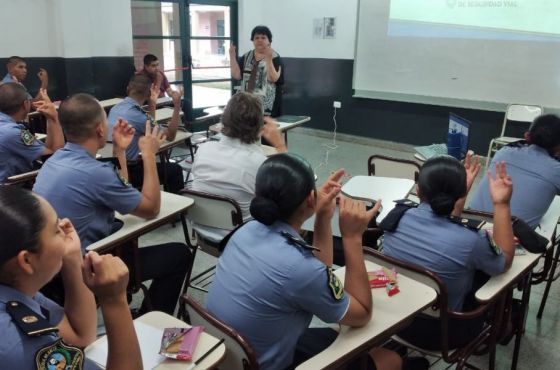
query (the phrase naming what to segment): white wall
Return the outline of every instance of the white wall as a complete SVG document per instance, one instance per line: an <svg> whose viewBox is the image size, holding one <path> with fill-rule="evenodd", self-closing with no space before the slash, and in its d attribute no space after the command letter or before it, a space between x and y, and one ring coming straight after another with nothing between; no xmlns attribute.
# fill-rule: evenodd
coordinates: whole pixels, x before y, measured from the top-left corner
<svg viewBox="0 0 560 370"><path fill-rule="evenodd" d="M130 4L129 0L2 0L2 20L0 24L0 49L3 57L18 55L25 57L63 57L70 58L100 56L132 56L132 34Z"/></svg>
<svg viewBox="0 0 560 370"><path fill-rule="evenodd" d="M345 59L354 59L358 0L239 0L239 54L245 52L251 48L250 33L253 27L259 24L263 24L269 27L273 35L273 47L282 57ZM337 27L335 39L313 39L313 19L324 17L336 17Z"/></svg>

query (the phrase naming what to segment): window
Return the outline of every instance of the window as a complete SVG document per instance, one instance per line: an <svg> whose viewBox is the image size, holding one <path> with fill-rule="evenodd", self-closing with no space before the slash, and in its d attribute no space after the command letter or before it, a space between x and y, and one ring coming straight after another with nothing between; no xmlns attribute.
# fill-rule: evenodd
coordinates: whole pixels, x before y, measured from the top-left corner
<svg viewBox="0 0 560 370"><path fill-rule="evenodd" d="M153 1L141 0L132 0L131 4L134 56L135 65L138 70L143 68L143 56L148 53L156 55L160 60L160 68L166 75L171 84L185 87L185 99L191 102L194 109L200 109L210 106L225 105L231 96L232 84L230 73L229 49L230 43L237 41L237 0L199 0L195 2L188 0Z"/></svg>

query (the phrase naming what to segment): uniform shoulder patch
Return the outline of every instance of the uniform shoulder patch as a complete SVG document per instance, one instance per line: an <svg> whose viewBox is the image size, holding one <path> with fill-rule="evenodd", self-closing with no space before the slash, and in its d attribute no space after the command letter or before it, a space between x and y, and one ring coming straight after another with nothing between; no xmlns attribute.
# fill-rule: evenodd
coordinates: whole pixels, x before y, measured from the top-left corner
<svg viewBox="0 0 560 370"><path fill-rule="evenodd" d="M82 350L76 347L67 345L60 339L38 350L35 358L36 364L36 368L42 370L53 370L57 369L72 370L82 370L84 363L84 354Z"/></svg>
<svg viewBox="0 0 560 370"><path fill-rule="evenodd" d="M117 175L122 184L127 187L131 185L130 184L128 180L119 174L117 172Z"/></svg>
<svg viewBox="0 0 560 370"><path fill-rule="evenodd" d="M327 271L327 275L328 285L333 295L333 297L337 300L341 300L344 294L344 289L341 282L338 278L334 273L331 267L327 267L326 269Z"/></svg>
<svg viewBox="0 0 560 370"><path fill-rule="evenodd" d="M22 129L20 134L22 142L27 146L31 146L34 142L35 140L35 136L27 129Z"/></svg>

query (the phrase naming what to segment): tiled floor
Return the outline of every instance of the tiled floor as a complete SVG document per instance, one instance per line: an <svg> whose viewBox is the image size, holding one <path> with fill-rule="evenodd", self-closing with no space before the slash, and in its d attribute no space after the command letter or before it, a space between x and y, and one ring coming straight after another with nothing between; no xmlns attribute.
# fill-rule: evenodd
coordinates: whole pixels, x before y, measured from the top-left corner
<svg viewBox="0 0 560 370"><path fill-rule="evenodd" d="M325 180L333 170L344 167L349 175L367 175L366 163L369 156L373 154L380 154L409 159L413 159L413 148L407 145L383 142L344 135L338 135L335 150L325 146L332 144L332 134L300 128L290 131L288 145L290 151L302 155L311 163L318 177L318 184ZM553 284L542 320L536 320L536 314L544 288L543 284L533 287L532 291L525 335L523 338L519 360L518 369L544 370L560 368L560 281ZM141 245L148 245L172 241L179 241L184 240L182 231L179 225L175 227L167 225L147 235L141 239ZM498 347L496 366L498 370L510 368L513 349L513 340L509 345ZM205 269L215 263L216 259L199 251L194 266L194 274ZM487 368L487 357L472 357L472 362L482 368ZM189 293L203 303L204 294L191 289ZM446 364L439 362L432 366L433 369L443 369L447 368Z"/></svg>

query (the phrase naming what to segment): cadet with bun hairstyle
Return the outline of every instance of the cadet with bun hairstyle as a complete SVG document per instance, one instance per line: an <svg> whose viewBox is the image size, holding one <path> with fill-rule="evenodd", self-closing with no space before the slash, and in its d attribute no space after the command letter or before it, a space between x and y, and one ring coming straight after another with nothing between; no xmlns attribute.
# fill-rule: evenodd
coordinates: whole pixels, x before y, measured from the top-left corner
<svg viewBox="0 0 560 370"><path fill-rule="evenodd" d="M336 331L329 329L307 329L312 317L316 315L324 321L358 327L367 324L372 315L372 299L362 249L362 235L369 221L379 209L380 203L368 212L364 203L344 198L340 200L340 224L346 261L345 287L332 272L332 239L331 220L335 207L335 199L341 190L339 182L344 173L343 169L336 171L321 188L316 189L313 170L305 160L297 155L285 153L269 157L259 169L256 178L256 195L250 206L250 211L255 220L245 224L232 234L219 260L215 279L208 295L207 306L209 311L244 336L256 352L260 368L278 370L294 365L326 348L336 337ZM372 349L371 354L378 369L400 369L401 361L397 354L383 349ZM308 246L299 235L302 223L316 213L313 246ZM309 344L317 345L318 341L323 342L310 350ZM298 345L298 340L303 341L303 346ZM311 341L303 339L312 337Z"/></svg>
<svg viewBox="0 0 560 370"><path fill-rule="evenodd" d="M487 177L493 204L493 233L478 230L479 223L473 221L465 224L465 219L460 219L466 197L480 168L477 156L473 159L468 154L464 166L455 158L448 156L441 156L428 160L422 167L419 174L417 189L421 204L404 204L410 207L397 207L387 215L380 225L384 230L383 253L395 258L421 266L436 273L446 285L449 296L448 306L451 310L460 312L474 308L474 300L467 294L477 288L473 282L475 278L475 271L479 270L490 276L501 274L510 268L514 255L515 249L509 204L512 192L512 184L504 163L497 163L495 177L488 173ZM421 316L399 335L412 343L421 344L423 348L438 350L440 345L440 326L437 319L426 318ZM451 338L450 348L461 346L478 334L483 321L462 321L450 321L449 332L455 333Z"/></svg>

